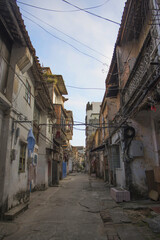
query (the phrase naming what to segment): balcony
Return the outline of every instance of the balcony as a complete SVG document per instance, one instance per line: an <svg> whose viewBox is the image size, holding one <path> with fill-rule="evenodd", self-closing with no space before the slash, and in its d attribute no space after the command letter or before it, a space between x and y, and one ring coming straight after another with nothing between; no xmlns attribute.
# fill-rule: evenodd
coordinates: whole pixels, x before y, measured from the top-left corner
<svg viewBox="0 0 160 240"><path fill-rule="evenodd" d="M123 107L122 111L124 115L131 112L131 111L135 105L140 103L142 101L146 94L155 82L159 75L159 69L157 66L151 65L151 56L154 50L154 42L149 33L139 54L137 58L134 66L130 74L127 82L125 86L122 91L122 99Z"/></svg>
<svg viewBox="0 0 160 240"><path fill-rule="evenodd" d="M55 130L54 138L58 143L58 144L62 145L66 143L66 138L67 138L65 133L62 129L58 128Z"/></svg>

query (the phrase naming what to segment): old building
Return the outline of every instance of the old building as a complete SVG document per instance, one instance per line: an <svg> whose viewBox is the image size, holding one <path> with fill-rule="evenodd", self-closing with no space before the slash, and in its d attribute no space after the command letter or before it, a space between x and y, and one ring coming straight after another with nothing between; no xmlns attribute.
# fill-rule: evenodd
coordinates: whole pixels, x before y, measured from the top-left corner
<svg viewBox="0 0 160 240"><path fill-rule="evenodd" d="M93 154L90 153L90 151L93 147L92 140L93 142L94 136L94 135L96 131L99 126L99 122L100 108L100 102L93 102L89 103L89 101L86 106L86 116L85 120L86 128L86 161L87 169L88 169L90 173L93 169L91 166L92 166L92 162L96 161L95 160L93 156ZM93 157L93 160L92 158Z"/></svg>
<svg viewBox="0 0 160 240"><path fill-rule="evenodd" d="M66 110L67 117L66 118L66 143L67 144L63 145L63 149L65 158L67 165L67 174L69 174L69 172L72 172L72 165L73 167L72 160L72 147L70 143L70 140L72 140L73 132L73 123L74 125L73 119L73 115L72 111L68 110Z"/></svg>
<svg viewBox="0 0 160 240"><path fill-rule="evenodd" d="M150 0L136 0L134 1L128 0L125 6L121 24L116 42L112 59L108 74L106 80L106 90L101 107L100 121L101 127L101 143L98 148L93 150L103 150L101 154L104 160L104 167L105 179L112 184L129 189L133 197L144 196L152 189L159 191L159 185L157 175L160 170L159 153L159 119L160 115L159 104L160 99L159 84L160 77L159 60L159 37L160 33L158 16L159 10L159 2Z"/></svg>
<svg viewBox="0 0 160 240"><path fill-rule="evenodd" d="M72 171L79 171L84 170L85 166L85 150L84 146L72 146L71 158L70 161L72 161Z"/></svg>
<svg viewBox="0 0 160 240"><path fill-rule="evenodd" d="M50 99L51 97L53 105L55 112L55 121L53 125L52 124L53 140L53 150L52 171L52 184L60 182L59 181L59 179L61 179L65 177L67 173L68 162L69 158L69 151L70 146L69 142L72 138L73 132L73 116L72 111L67 110L64 108L64 104L68 99L63 96L68 95L68 94L63 77L59 75L52 74L51 69L48 67L43 67L43 72L45 77L45 81L48 87L49 91Z"/></svg>
<svg viewBox="0 0 160 240"><path fill-rule="evenodd" d="M90 171L91 173L95 173L97 177L102 177L103 175L103 166L101 166L101 165L103 161L100 157L101 157L99 153L100 134L100 128L98 127L94 134L90 137L89 146L90 146L89 148L91 149L90 154L90 160L91 158L90 165L90 169L91 169Z"/></svg>
<svg viewBox="0 0 160 240"><path fill-rule="evenodd" d="M67 99L63 95L68 94L62 76L60 75L53 76L49 68L42 68L40 65L25 27L20 13L15 1L6 1L2 0L0 4L0 46L1 50L0 57L0 150L0 214L17 205L22 203L26 203L29 199L30 193L33 188L38 189L44 189L51 185L58 183L59 179L64 176L62 173L65 167L67 174L67 164L68 158L69 141L72 137L73 133L73 117L72 112L64 109L64 103ZM64 149L66 145L68 148Z"/></svg>
<svg viewBox="0 0 160 240"><path fill-rule="evenodd" d="M1 47L0 60L0 103L0 139L1 137L0 146L0 189L1 187L0 196L0 203L1 213L18 204L28 200L31 185L36 185L37 177L37 163L36 158L34 164L32 162L32 151L29 147L28 138L32 139L34 144L35 140L32 131L34 115L35 91L35 83L41 81L42 72L39 63L25 27L18 8L14 1L1 1L0 6L1 19L0 22L0 43ZM34 151L38 152L37 146Z"/></svg>
<svg viewBox="0 0 160 240"><path fill-rule="evenodd" d="M53 148L53 135L52 126L55 122L55 111L50 97L48 88L46 84L45 83L45 79L43 75L42 77L42 81L40 81L36 83L35 92L35 100L34 113L33 132L36 140L37 152L35 147L35 151L34 156L38 158L37 167L37 176L36 189L42 189L52 185L52 170Z"/></svg>

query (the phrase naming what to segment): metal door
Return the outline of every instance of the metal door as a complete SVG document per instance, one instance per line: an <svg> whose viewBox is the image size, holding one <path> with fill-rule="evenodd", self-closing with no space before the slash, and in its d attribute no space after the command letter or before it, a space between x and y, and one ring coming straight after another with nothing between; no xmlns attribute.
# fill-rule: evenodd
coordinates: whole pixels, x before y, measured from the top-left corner
<svg viewBox="0 0 160 240"><path fill-rule="evenodd" d="M58 165L57 161L53 160L52 161L52 184L55 185L53 184L58 184Z"/></svg>
<svg viewBox="0 0 160 240"><path fill-rule="evenodd" d="M63 170L62 174L62 178L65 178L67 174L67 163L65 162L64 161L62 165L63 169L62 172Z"/></svg>

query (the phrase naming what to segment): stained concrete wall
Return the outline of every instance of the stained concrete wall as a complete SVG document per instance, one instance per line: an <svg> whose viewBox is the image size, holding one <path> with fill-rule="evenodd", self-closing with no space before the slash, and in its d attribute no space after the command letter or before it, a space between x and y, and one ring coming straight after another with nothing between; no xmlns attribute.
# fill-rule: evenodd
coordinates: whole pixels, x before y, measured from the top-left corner
<svg viewBox="0 0 160 240"><path fill-rule="evenodd" d="M16 195L18 192L27 191L27 165L25 169L25 173L21 174L18 173L19 165L19 154L20 148L19 141L26 141L29 128L29 126L18 123L13 123L13 118L16 120L21 120L17 118L21 114L23 121L25 115L29 120L33 120L33 111L34 101L31 101L31 105L27 107L27 104L24 99L25 91L24 84L21 83L26 81L26 77L28 78L32 88L32 92L34 95L33 86L33 82L28 73L23 74L18 70L17 65L18 61L22 59L26 53L27 49L16 44L14 44L12 48L10 62L13 69L9 68L8 73L8 77L6 83L6 97L8 101L12 102L12 111L8 110L5 114L2 121L3 126L1 134L1 139L3 139L3 147L1 144L0 150L1 148L0 154L1 162L0 169L1 173L2 171L0 184L1 190L1 200L2 212L5 211L12 206L16 205L19 200L17 199ZM17 139L15 143L16 128L20 128L20 135L17 136ZM11 152L13 148L15 150L15 154L14 161L11 157ZM19 75L22 80L17 79L15 72ZM27 163L27 153L26 155L26 165Z"/></svg>
<svg viewBox="0 0 160 240"><path fill-rule="evenodd" d="M71 157L69 160L69 172L72 172L73 168L73 159Z"/></svg>
<svg viewBox="0 0 160 240"><path fill-rule="evenodd" d="M38 172L37 179L37 185L41 186L48 187L48 162L46 152L46 138L41 135L39 139L38 159L37 172ZM42 123L47 123L47 116L44 112L41 116L41 119ZM41 128L41 132L45 137L47 132L47 127L45 125Z"/></svg>
<svg viewBox="0 0 160 240"><path fill-rule="evenodd" d="M10 143L8 147L9 152L11 156L11 150L14 149L16 154L15 155L15 159L12 160L10 156L8 157L9 163L7 168L10 173L9 179L9 184L7 189L8 193L8 208L16 205L19 201L20 194L29 191L29 176L28 167L27 160L28 162L27 141L27 137L29 129L33 127L31 123L13 122L13 120L24 121L26 117L29 121L33 121L34 99L31 95L31 104L29 105L25 99L25 94L26 88L17 76L16 74L14 77L13 93L12 98L13 111L11 114L12 118L10 120L10 126L11 126L9 134ZM23 80L26 84L26 78L31 87L31 92L34 96L34 85L33 77L30 70L23 74L16 65L16 72ZM21 142L25 143L26 145L25 172L19 172L20 147ZM19 128L19 134L16 138L17 130ZM17 194L19 194L18 196L17 198Z"/></svg>
<svg viewBox="0 0 160 240"><path fill-rule="evenodd" d="M117 50L116 48L117 53L117 57L119 72L121 73L120 76L120 86L123 88L125 85L128 79L129 75L133 68L136 60L141 50L145 40L148 34L151 27L151 25L147 23L149 18L148 18L145 23L143 27L143 31L141 32L139 37L137 40L133 39L132 41L127 42L125 41L120 44L120 46L117 46Z"/></svg>
<svg viewBox="0 0 160 240"><path fill-rule="evenodd" d="M120 168L116 168L116 182L117 186L124 188L126 187L126 183L125 172L124 157L122 149L122 142L119 143L119 148L120 152L119 150L120 156L119 155L120 159Z"/></svg>
<svg viewBox="0 0 160 240"><path fill-rule="evenodd" d="M87 119L87 123L89 123L89 120L92 119L92 115L95 114L99 114L100 112L100 108L101 102L91 102L92 108L91 110L87 110L86 113Z"/></svg>
<svg viewBox="0 0 160 240"><path fill-rule="evenodd" d="M103 178L104 176L104 161L103 152L99 152L99 156L100 166L100 177Z"/></svg>
<svg viewBox="0 0 160 240"><path fill-rule="evenodd" d="M159 144L157 140L159 137L155 127L155 122L159 119L160 115L160 110L155 113L153 111L149 110L150 111L141 111L132 121L132 125L135 129L136 131L136 135L135 139L138 140L142 141L144 148L144 156L142 157L137 157L132 159L130 166L131 166L132 176L132 181L135 188L143 194L143 193L147 192L147 188L145 170L153 170L154 167L159 165L159 159L157 156L158 152L157 145L159 146Z"/></svg>

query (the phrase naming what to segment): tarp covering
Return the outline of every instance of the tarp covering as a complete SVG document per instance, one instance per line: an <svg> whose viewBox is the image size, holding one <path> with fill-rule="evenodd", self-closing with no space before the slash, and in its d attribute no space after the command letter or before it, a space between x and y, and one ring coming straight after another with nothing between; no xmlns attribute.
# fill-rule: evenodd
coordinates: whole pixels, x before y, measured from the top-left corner
<svg viewBox="0 0 160 240"><path fill-rule="evenodd" d="M28 133L27 141L28 143L28 151L33 153L35 144L35 138L33 134L32 129L30 129Z"/></svg>

